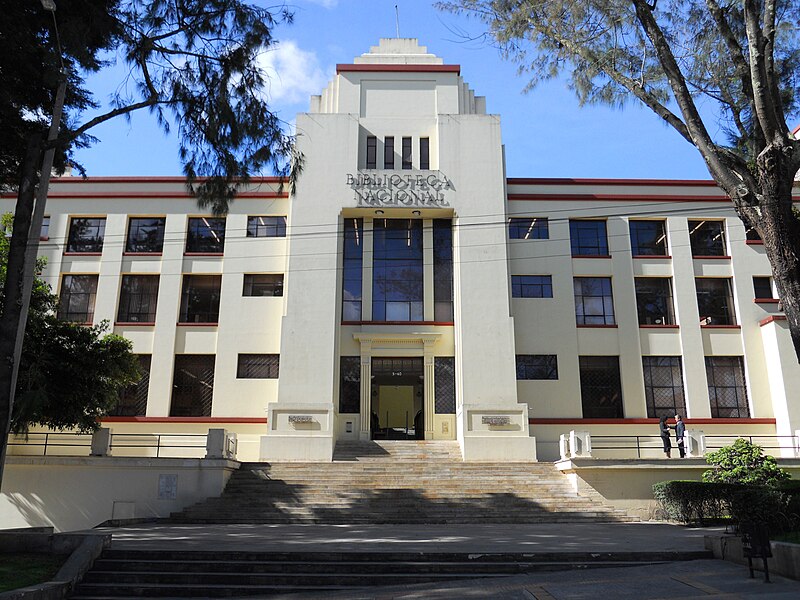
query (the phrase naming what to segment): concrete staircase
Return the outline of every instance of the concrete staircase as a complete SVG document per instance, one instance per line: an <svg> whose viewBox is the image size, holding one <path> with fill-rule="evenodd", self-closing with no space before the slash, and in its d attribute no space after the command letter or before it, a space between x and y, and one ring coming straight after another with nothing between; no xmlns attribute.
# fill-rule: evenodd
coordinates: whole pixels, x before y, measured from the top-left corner
<svg viewBox="0 0 800 600"><path fill-rule="evenodd" d="M171 514L171 523L241 523L420 524L591 522L628 521L638 520L593 498L582 497L573 492L565 477L549 463L463 463L457 442L407 441L337 443L333 463L245 463L232 476L222 495Z"/></svg>

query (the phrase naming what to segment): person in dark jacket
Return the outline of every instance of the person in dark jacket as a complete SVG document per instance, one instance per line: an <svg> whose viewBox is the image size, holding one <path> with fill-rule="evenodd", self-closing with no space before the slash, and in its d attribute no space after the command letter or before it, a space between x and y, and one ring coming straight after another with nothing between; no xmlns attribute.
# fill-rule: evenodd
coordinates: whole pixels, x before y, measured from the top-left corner
<svg viewBox="0 0 800 600"><path fill-rule="evenodd" d="M671 458L671 450L670 429L667 423L667 416L661 416L659 423L660 436L662 440L663 444L663 449L665 454L667 458Z"/></svg>
<svg viewBox="0 0 800 600"><path fill-rule="evenodd" d="M677 445L681 458L685 458L684 434L685 436L685 425L680 414L676 414L675 417L676 421L675 430L675 436Z"/></svg>

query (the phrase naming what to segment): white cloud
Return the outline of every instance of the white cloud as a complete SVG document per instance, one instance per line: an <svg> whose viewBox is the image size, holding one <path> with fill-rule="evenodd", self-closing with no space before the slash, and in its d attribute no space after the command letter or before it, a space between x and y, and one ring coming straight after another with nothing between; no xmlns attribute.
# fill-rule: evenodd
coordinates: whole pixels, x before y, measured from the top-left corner
<svg viewBox="0 0 800 600"><path fill-rule="evenodd" d="M338 0L306 0L309 2L323 7L329 9L336 7L338 3Z"/></svg>
<svg viewBox="0 0 800 600"><path fill-rule="evenodd" d="M288 105L307 102L310 95L319 94L327 84L330 78L320 65L316 54L312 51L302 50L294 41L285 40L263 53L260 58L260 65L268 78L267 85L268 94L270 102Z"/></svg>

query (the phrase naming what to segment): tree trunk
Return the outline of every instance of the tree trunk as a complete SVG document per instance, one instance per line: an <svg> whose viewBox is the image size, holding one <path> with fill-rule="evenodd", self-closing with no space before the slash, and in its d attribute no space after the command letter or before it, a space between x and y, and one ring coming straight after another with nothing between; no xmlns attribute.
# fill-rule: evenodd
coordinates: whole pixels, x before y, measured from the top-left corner
<svg viewBox="0 0 800 600"><path fill-rule="evenodd" d="M4 288L4 302L0 316L0 437L0 485L2 481L12 415L14 391L12 385L14 369L14 357L20 319L24 300L25 260L35 196L38 168L41 163L42 135L37 133L30 139L22 167L9 250L6 280Z"/></svg>

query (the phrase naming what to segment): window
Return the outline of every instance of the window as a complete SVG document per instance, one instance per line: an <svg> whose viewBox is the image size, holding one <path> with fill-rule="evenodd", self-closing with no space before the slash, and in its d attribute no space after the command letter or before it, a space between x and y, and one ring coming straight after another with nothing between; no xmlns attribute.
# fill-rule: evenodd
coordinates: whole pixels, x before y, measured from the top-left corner
<svg viewBox="0 0 800 600"><path fill-rule="evenodd" d="M58 318L65 321L90 324L93 320L98 280L98 275L64 275L62 281L58 313Z"/></svg>
<svg viewBox="0 0 800 600"><path fill-rule="evenodd" d="M422 221L410 219L376 219L373 223L373 321L423 321L423 266Z"/></svg>
<svg viewBox="0 0 800 600"><path fill-rule="evenodd" d="M70 220L70 225L66 252L72 253L101 253L103 246L106 221L106 217L98 218L79 218L75 217Z"/></svg>
<svg viewBox="0 0 800 600"><path fill-rule="evenodd" d="M509 218L509 239L549 239L549 224L547 218L535 217L515 218Z"/></svg>
<svg viewBox="0 0 800 600"><path fill-rule="evenodd" d="M394 137L393 136L387 136L384 141L384 169L395 169Z"/></svg>
<svg viewBox="0 0 800 600"><path fill-rule="evenodd" d="M406 170L408 169L412 169L412 137L402 137L402 153L401 157L402 163L402 169Z"/></svg>
<svg viewBox="0 0 800 600"><path fill-rule="evenodd" d="M221 284L221 275L184 275L181 301L180 318L180 323L217 323L219 315L220 292Z"/></svg>
<svg viewBox="0 0 800 600"><path fill-rule="evenodd" d="M760 235L757 230L753 227L746 228L746 241L752 243L764 243Z"/></svg>
<svg viewBox="0 0 800 600"><path fill-rule="evenodd" d="M125 252L130 253L162 253L164 242L165 223L166 219L163 217L138 217L129 219L126 245Z"/></svg>
<svg viewBox="0 0 800 600"><path fill-rule="evenodd" d="M283 282L284 278L283 274L245 274L244 279L243 296L248 297L261 297L266 296L275 297L283 295Z"/></svg>
<svg viewBox="0 0 800 600"><path fill-rule="evenodd" d="M343 251L342 316L343 321L360 321L362 317L362 277L363 219L347 218L344 221Z"/></svg>
<svg viewBox="0 0 800 600"><path fill-rule="evenodd" d="M677 414L685 415L685 400L682 373L681 356L643 356L644 384L648 418L659 418L663 416L673 417Z"/></svg>
<svg viewBox="0 0 800 600"><path fill-rule="evenodd" d="M121 391L116 405L109 413L110 416L145 416L147 407L148 393L151 364L151 355L147 354L141 354L137 356L141 373L139 381Z"/></svg>
<svg viewBox="0 0 800 600"><path fill-rule="evenodd" d="M159 287L159 275L123 275L122 280L117 322L132 323L136 322L149 323L155 322L158 291Z"/></svg>
<svg viewBox="0 0 800 600"><path fill-rule="evenodd" d="M772 282L771 278L767 276L768 277L753 277L753 283L755 296L755 299L774 299L772 287Z"/></svg>
<svg viewBox="0 0 800 600"><path fill-rule="evenodd" d="M376 169L377 159L377 138L374 136L367 136L366 157L366 169Z"/></svg>
<svg viewBox="0 0 800 600"><path fill-rule="evenodd" d="M237 378L242 379L277 379L279 375L279 354L239 354L237 366Z"/></svg>
<svg viewBox="0 0 800 600"><path fill-rule="evenodd" d="M42 222L40 233L40 240L49 240L49 236L50 216L44 216Z"/></svg>
<svg viewBox="0 0 800 600"><path fill-rule="evenodd" d="M570 220L570 230L571 250L572 256L608 256L608 248L606 228L606 221L602 220Z"/></svg>
<svg viewBox="0 0 800 600"><path fill-rule="evenodd" d="M724 221L689 220L688 223L690 238L691 248L693 256L726 256L726 246L724 232Z"/></svg>
<svg viewBox="0 0 800 600"><path fill-rule="evenodd" d="M215 355L176 355L175 360L172 395L169 417L211 417L214 381Z"/></svg>
<svg viewBox="0 0 800 600"><path fill-rule="evenodd" d="M249 216L247 226L247 237L286 237L286 216Z"/></svg>
<svg viewBox="0 0 800 600"><path fill-rule="evenodd" d="M557 355L516 355L516 376L517 380L558 380Z"/></svg>
<svg viewBox="0 0 800 600"><path fill-rule="evenodd" d="M452 237L452 221L448 219L434 219L433 224L434 302L434 321L439 322L452 322L454 318L453 301L453 260Z"/></svg>
<svg viewBox="0 0 800 600"><path fill-rule="evenodd" d="M420 138L420 170L426 170L430 169L430 149L429 138Z"/></svg>
<svg viewBox="0 0 800 600"><path fill-rule="evenodd" d="M575 277L574 282L574 293L576 313L576 321L578 325L614 325L615 321L611 283L611 278L603 277Z"/></svg>
<svg viewBox="0 0 800 600"><path fill-rule="evenodd" d="M512 297L517 298L553 298L552 285L552 276L548 275L512 275Z"/></svg>
<svg viewBox="0 0 800 600"><path fill-rule="evenodd" d="M665 222L658 220L629 220L632 256L667 256L667 243Z"/></svg>
<svg viewBox="0 0 800 600"><path fill-rule="evenodd" d="M618 356L579 356L580 380L583 418L624 418Z"/></svg>
<svg viewBox="0 0 800 600"><path fill-rule="evenodd" d="M456 410L455 360L455 357L434 357L434 381L435 413L440 414L455 414Z"/></svg>
<svg viewBox="0 0 800 600"><path fill-rule="evenodd" d="M222 254L224 250L225 230L225 218L221 218L200 217L198 218L188 218L188 227L186 249L186 253Z"/></svg>
<svg viewBox="0 0 800 600"><path fill-rule="evenodd" d="M742 356L706 356L705 360L711 410L711 417L716 418L749 418L748 402Z"/></svg>
<svg viewBox="0 0 800 600"><path fill-rule="evenodd" d="M340 382L339 405L339 413L360 413L360 396L361 398L360 385L361 361L360 356L343 356L340 360Z"/></svg>
<svg viewBox="0 0 800 600"><path fill-rule="evenodd" d="M736 325L736 319L733 300L731 280L727 278L695 278L698 307L701 325Z"/></svg>
<svg viewBox="0 0 800 600"><path fill-rule="evenodd" d="M635 279L635 286L639 325L674 325L675 321L670 278L645 278L641 277Z"/></svg>

